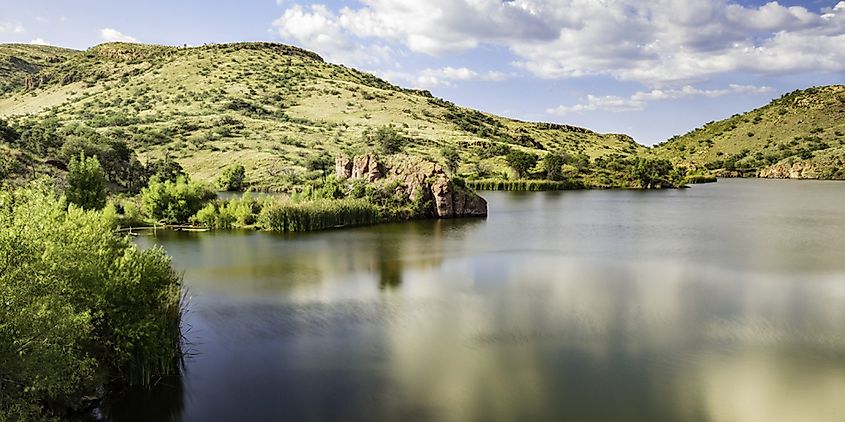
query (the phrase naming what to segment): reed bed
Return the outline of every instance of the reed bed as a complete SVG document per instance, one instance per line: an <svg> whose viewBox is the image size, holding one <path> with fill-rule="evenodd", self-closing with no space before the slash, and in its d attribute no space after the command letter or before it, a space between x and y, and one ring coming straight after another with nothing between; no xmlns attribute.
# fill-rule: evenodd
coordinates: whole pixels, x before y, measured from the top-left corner
<svg viewBox="0 0 845 422"><path fill-rule="evenodd" d="M338 227L375 224L381 221L381 215L379 207L363 199L339 199L335 200L319 199L297 203L288 201L279 201L269 204L262 209L259 219L259 225L266 230L282 232L300 232L321 230Z"/></svg>
<svg viewBox="0 0 845 422"><path fill-rule="evenodd" d="M489 180L469 180L465 182L467 187L476 190L513 191L541 191L570 190L583 189L584 187L581 183L569 180L563 181L537 180L499 180L491 179Z"/></svg>
<svg viewBox="0 0 845 422"><path fill-rule="evenodd" d="M717 177L710 175L693 175L691 176L687 176L685 180L685 184L698 184L713 183L717 182Z"/></svg>

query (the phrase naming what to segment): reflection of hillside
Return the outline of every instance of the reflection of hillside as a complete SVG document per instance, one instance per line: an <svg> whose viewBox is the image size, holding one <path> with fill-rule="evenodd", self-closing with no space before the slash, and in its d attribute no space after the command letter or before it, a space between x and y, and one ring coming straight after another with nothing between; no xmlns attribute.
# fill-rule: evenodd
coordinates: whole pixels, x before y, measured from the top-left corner
<svg viewBox="0 0 845 422"><path fill-rule="evenodd" d="M348 295L370 286L382 289L400 287L405 271L430 269L440 266L445 257L462 252L464 237L483 224L484 219L431 220L313 233L287 235L249 232L184 233L174 232L159 232L155 240L163 244L169 253L174 256L178 267L187 268L186 281L190 289L209 290L247 295L264 292L278 296L290 293L295 300L300 293L303 298L319 296ZM143 244L151 243L153 239L142 238L138 241Z"/></svg>

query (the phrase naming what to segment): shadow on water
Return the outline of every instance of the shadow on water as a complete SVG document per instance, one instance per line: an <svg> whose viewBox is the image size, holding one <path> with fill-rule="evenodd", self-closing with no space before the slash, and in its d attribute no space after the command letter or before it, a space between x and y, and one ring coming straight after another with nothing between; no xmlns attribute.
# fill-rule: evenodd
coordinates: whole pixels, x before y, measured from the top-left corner
<svg viewBox="0 0 845 422"><path fill-rule="evenodd" d="M151 421L174 422L181 421L184 407L184 392L182 376L175 376L160 380L153 388L148 390L140 387L133 387L107 396L98 410L99 414L98 420L111 422L128 421Z"/></svg>

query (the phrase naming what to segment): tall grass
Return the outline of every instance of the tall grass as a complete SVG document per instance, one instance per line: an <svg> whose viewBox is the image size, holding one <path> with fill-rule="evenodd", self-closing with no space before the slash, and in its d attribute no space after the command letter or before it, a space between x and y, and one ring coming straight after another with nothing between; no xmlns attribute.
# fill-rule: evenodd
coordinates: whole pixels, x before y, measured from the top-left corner
<svg viewBox="0 0 845 422"><path fill-rule="evenodd" d="M489 179L487 180L466 180L466 186L475 190L523 191L542 191L583 189L584 185L579 182L569 180L561 181L539 180L503 180Z"/></svg>
<svg viewBox="0 0 845 422"><path fill-rule="evenodd" d="M267 205L262 209L258 222L259 226L266 230L282 232L298 232L322 230L336 227L375 224L381 221L380 211L379 207L363 199L339 199L335 200L323 199L318 199L299 203L281 200Z"/></svg>
<svg viewBox="0 0 845 422"><path fill-rule="evenodd" d="M712 183L717 182L717 177L710 175L690 175L692 176L687 176L685 180L685 184L697 184Z"/></svg>

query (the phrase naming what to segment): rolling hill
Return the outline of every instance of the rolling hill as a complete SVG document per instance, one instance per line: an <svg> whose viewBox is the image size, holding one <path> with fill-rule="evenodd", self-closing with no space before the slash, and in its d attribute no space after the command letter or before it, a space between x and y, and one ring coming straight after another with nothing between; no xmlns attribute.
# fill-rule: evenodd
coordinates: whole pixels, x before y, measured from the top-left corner
<svg viewBox="0 0 845 422"><path fill-rule="evenodd" d="M791 92L760 108L716 122L711 122L682 136L673 138L655 147L652 153L660 157L670 159L673 163L693 168L706 168L722 175L731 176L741 175L778 178L845 179L845 85L832 85Z"/></svg>
<svg viewBox="0 0 845 422"><path fill-rule="evenodd" d="M273 43L237 43L185 48L109 42L84 51L25 45L0 45L0 116L34 147L16 154L41 167L56 159L49 148L40 151L41 145L51 145L52 139L91 133L104 138L125 140L142 161L167 156L178 161L193 178L212 182L228 164L243 164L256 189L286 190L313 176L309 161L318 156L355 155L375 147L379 130L387 127L404 140L403 152L443 162L443 148L454 147L461 157L457 174L472 178L499 177L510 170L503 159L507 150L520 150L541 155L551 152L592 159L609 156L635 156L648 150L625 135L601 134L582 128L556 124L523 122L461 107L438 98L425 91L403 89L367 73L325 62L319 55L299 48ZM64 141L55 141L56 150Z"/></svg>

